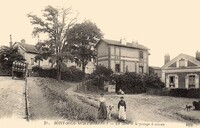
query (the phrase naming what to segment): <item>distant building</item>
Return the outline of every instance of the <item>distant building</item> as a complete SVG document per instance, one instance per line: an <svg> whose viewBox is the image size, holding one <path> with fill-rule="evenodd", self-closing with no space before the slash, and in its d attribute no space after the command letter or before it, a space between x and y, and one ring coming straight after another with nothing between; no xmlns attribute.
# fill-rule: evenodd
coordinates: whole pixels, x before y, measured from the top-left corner
<svg viewBox="0 0 200 128"><path fill-rule="evenodd" d="M161 80L162 75L161 72L161 68L159 67L150 66L149 69L149 74L156 74Z"/></svg>
<svg viewBox="0 0 200 128"><path fill-rule="evenodd" d="M200 52L196 52L196 59L195 57L184 54L181 54L177 56L171 60L169 59L170 58L165 56L165 62L164 67L163 65L161 69L162 71L162 80L166 85L166 87L179 88L199 88L199 84L200 66ZM167 60L169 61L166 61Z"/></svg>
<svg viewBox="0 0 200 128"><path fill-rule="evenodd" d="M129 43L124 40L116 41L114 40L102 39L96 44L95 48L97 49L97 65L103 65L113 70L114 73L137 72L135 73L149 73L149 49L146 47L136 42Z"/></svg>
<svg viewBox="0 0 200 128"><path fill-rule="evenodd" d="M35 45L27 44L23 38L21 41L22 42L15 42L13 45L13 47L17 47L18 48L18 52L25 58L27 63L28 63L28 69L31 70L33 66L40 66L46 68L50 67L51 66L51 62L50 64L49 59L41 61L37 60L39 61L35 61L35 56L39 54L40 53L36 50Z"/></svg>

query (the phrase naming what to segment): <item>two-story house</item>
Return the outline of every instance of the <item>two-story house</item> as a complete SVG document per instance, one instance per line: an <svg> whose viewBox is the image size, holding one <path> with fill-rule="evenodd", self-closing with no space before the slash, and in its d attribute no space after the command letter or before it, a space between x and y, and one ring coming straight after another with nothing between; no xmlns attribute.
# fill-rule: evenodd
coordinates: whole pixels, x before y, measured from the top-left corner
<svg viewBox="0 0 200 128"><path fill-rule="evenodd" d="M99 40L95 47L97 50L97 65L103 65L113 70L114 73L137 72L135 73L149 73L149 49L146 47L136 42L129 43L124 40L116 41L114 40L102 39L100 40Z"/></svg>
<svg viewBox="0 0 200 128"><path fill-rule="evenodd" d="M163 67L161 68L162 72L162 80L166 85L166 87L171 88L199 88L199 84L200 66L200 52L197 51L196 54L196 58L192 56L184 54L181 54L177 56L171 60L170 59L169 55L166 55L165 58L165 63Z"/></svg>

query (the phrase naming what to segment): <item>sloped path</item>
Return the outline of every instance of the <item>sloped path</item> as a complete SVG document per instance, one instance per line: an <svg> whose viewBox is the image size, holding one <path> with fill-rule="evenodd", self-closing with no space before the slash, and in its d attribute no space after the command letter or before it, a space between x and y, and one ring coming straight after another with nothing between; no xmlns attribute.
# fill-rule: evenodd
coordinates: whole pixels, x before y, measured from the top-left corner
<svg viewBox="0 0 200 128"><path fill-rule="evenodd" d="M12 77L0 77L0 113L0 119L17 119L24 120L24 122L26 117L25 108L25 93L24 95L25 89L25 81L21 80L15 80L10 78Z"/></svg>

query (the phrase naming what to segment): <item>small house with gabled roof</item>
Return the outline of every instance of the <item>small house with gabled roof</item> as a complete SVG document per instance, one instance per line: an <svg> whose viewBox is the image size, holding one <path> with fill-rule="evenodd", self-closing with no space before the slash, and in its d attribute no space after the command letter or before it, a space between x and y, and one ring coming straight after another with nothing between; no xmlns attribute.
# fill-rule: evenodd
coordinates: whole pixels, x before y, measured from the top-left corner
<svg viewBox="0 0 200 128"><path fill-rule="evenodd" d="M180 54L171 60L169 59L169 55L165 56L165 63L162 67L161 69L162 71L162 80L166 85L166 87L171 88L199 88L199 84L200 68L200 54L198 51L196 54L196 58L192 56L184 54Z"/></svg>
<svg viewBox="0 0 200 128"><path fill-rule="evenodd" d="M140 44L137 43L139 42L127 42L124 39L119 41L104 39L100 39L96 45L95 46L96 50L97 48L97 65L103 65L107 67L108 68L112 69L114 73L137 72L135 73L149 73L149 48L146 47Z"/></svg>
<svg viewBox="0 0 200 128"><path fill-rule="evenodd" d="M33 66L38 66L36 65L43 67L49 67L51 66L51 62L50 64L49 59L41 61L37 60L39 61L35 61L35 56L39 54L39 53L36 48L35 45L28 44L25 42L26 41L22 39L21 42L15 42L13 45L13 47L18 47L18 52L25 58L27 63L28 63L28 69L31 70Z"/></svg>

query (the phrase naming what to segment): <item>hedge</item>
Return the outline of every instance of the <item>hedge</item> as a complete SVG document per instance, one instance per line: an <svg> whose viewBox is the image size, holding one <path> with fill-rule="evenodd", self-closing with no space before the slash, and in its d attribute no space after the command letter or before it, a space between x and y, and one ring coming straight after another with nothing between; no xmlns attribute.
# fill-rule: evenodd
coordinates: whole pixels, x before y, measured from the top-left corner
<svg viewBox="0 0 200 128"><path fill-rule="evenodd" d="M61 79L67 81L75 82L79 82L83 80L85 73L78 69L77 68L69 67L70 68L66 68L66 70L61 72ZM37 66L36 66L32 68L33 74L36 76L41 77L45 77L52 78L56 79L57 70L54 68L42 69L41 67Z"/></svg>
<svg viewBox="0 0 200 128"><path fill-rule="evenodd" d="M192 89L180 88L170 89L164 88L162 89L148 88L146 92L146 94L154 95L167 96L181 97L192 98L200 98L200 89Z"/></svg>
<svg viewBox="0 0 200 128"><path fill-rule="evenodd" d="M148 88L163 88L164 86L164 85L161 81L159 77L156 75L140 74L132 72L129 72L124 74L118 75L116 77L116 91L119 91L117 90L122 89L126 94L141 93L145 93Z"/></svg>

